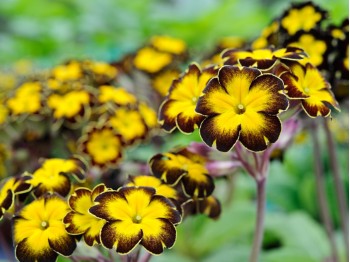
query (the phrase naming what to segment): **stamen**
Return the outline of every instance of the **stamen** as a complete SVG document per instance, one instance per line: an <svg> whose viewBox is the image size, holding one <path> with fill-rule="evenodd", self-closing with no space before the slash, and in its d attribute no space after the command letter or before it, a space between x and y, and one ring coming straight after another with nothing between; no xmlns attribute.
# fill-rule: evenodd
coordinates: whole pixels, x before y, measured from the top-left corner
<svg viewBox="0 0 350 262"><path fill-rule="evenodd" d="M245 112L245 108L243 104L238 104L237 107L238 110L237 111L238 114L243 114Z"/></svg>
<svg viewBox="0 0 350 262"><path fill-rule="evenodd" d="M142 217L141 216L137 214L137 215L134 216L133 221L133 222L138 224L141 223Z"/></svg>
<svg viewBox="0 0 350 262"><path fill-rule="evenodd" d="M48 226L48 222L46 221L42 221L41 224L40 224L43 229L46 229Z"/></svg>

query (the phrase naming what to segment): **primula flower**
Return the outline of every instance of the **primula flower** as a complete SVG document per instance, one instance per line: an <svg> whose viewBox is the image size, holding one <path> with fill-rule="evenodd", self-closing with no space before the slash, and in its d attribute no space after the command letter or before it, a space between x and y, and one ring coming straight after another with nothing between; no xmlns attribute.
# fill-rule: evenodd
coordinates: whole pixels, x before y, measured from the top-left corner
<svg viewBox="0 0 350 262"><path fill-rule="evenodd" d="M256 39L252 42L251 47L254 49L262 49L267 47L271 45L275 45L278 39L276 39L280 25L281 24L277 21L273 21L270 25L263 29L261 35Z"/></svg>
<svg viewBox="0 0 350 262"><path fill-rule="evenodd" d="M158 154L152 157L149 164L153 174L166 183L172 185L176 185L181 181L184 191L189 196L197 198L202 198L210 195L214 189L214 185L213 178L207 174L208 172L205 166L205 159L198 155L190 152L186 149L182 149L176 152L171 152L162 154Z"/></svg>
<svg viewBox="0 0 350 262"><path fill-rule="evenodd" d="M176 232L175 225L181 222L181 217L174 204L168 199L160 195L156 195L155 189L148 187L123 187L116 191L104 192L94 199L98 204L90 208L91 213L100 218L107 220L101 231L101 239L102 245L109 249L115 248L119 254L126 254L131 252L139 243L152 254L158 254L162 253L164 248L170 248L174 245L176 238Z"/></svg>
<svg viewBox="0 0 350 262"><path fill-rule="evenodd" d="M72 210L64 217L63 221L66 227L67 233L75 235L83 235L85 241L87 245L92 246L95 244L100 243L100 232L102 228L105 223L105 220L96 217L89 213L89 209L94 205L94 200L98 195L107 190L104 184L99 184L92 190L85 188L77 188L71 195L68 200L69 205Z"/></svg>
<svg viewBox="0 0 350 262"><path fill-rule="evenodd" d="M147 105L146 103L140 102L138 106L139 113L140 113L145 123L149 129L152 129L158 126L157 115L156 111L152 108Z"/></svg>
<svg viewBox="0 0 350 262"><path fill-rule="evenodd" d="M168 69L170 70L165 70L160 72L153 77L151 81L152 86L160 95L164 97L167 95L170 88L173 80L174 80L179 77L180 72L177 70L173 69Z"/></svg>
<svg viewBox="0 0 350 262"><path fill-rule="evenodd" d="M53 110L53 114L54 118L58 119L62 118L66 118L70 119L80 114L83 109L86 109L90 102L90 96L88 92L83 90L78 91L71 91L63 95L53 94L48 97L47 103L49 108Z"/></svg>
<svg viewBox="0 0 350 262"><path fill-rule="evenodd" d="M112 80L116 78L118 71L115 67L107 63L94 61L87 61L89 62L85 62L85 66L88 71L91 71L88 73L92 73L92 77L95 82L98 83L107 83Z"/></svg>
<svg viewBox="0 0 350 262"><path fill-rule="evenodd" d="M212 77L216 76L217 70L211 67L201 70L197 64L191 64L183 76L173 81L173 82L168 95L162 104L159 111L159 121L165 131L172 132L176 127L181 131L185 133L190 133L194 131L194 129L198 127L204 118L203 116L195 112L196 103L204 88L207 83Z"/></svg>
<svg viewBox="0 0 350 262"><path fill-rule="evenodd" d="M34 195L38 197L42 195L47 192L51 193L55 192L59 194L64 197L70 192L71 187L71 183L69 175L72 175L79 180L82 180L83 178L82 174L83 172L77 160L71 159L67 159L54 158L50 159L46 159L43 163L42 166L38 169L32 174L27 173L26 177L29 176L31 185L33 185Z"/></svg>
<svg viewBox="0 0 350 262"><path fill-rule="evenodd" d="M7 105L13 115L28 114L32 114L36 113L40 110L42 106L41 101L41 93L42 87L39 82L28 82L23 84L16 90L15 95L7 100Z"/></svg>
<svg viewBox="0 0 350 262"><path fill-rule="evenodd" d="M86 130L84 134L81 138L79 142L79 150L90 158L92 164L103 168L108 166L115 165L118 163L122 156L122 143L120 135L116 134L115 130L111 127L105 126L92 126Z"/></svg>
<svg viewBox="0 0 350 262"><path fill-rule="evenodd" d="M144 47L138 51L133 61L135 67L140 70L144 71L148 73L156 73L167 66L171 63L173 59L173 55L172 54L159 51L151 47Z"/></svg>
<svg viewBox="0 0 350 262"><path fill-rule="evenodd" d="M222 58L225 62L224 65L239 65L249 67L255 67L261 70L269 70L275 65L278 60L299 60L307 56L302 49L294 47L289 47L285 48L278 49L270 48L265 48L261 49L249 50L229 49L222 54Z"/></svg>
<svg viewBox="0 0 350 262"><path fill-rule="evenodd" d="M12 208L14 204L16 194L17 195L22 194L30 191L32 187L30 183L28 183L27 179L23 177L10 177L12 178L5 179L1 182L0 187L0 221L3 217L4 213Z"/></svg>
<svg viewBox="0 0 350 262"><path fill-rule="evenodd" d="M130 109L124 107L116 109L114 115L109 118L108 122L118 134L120 134L124 143L127 144L132 144L137 140L145 137L148 130L142 116L138 110Z"/></svg>
<svg viewBox="0 0 350 262"><path fill-rule="evenodd" d="M304 3L295 5L290 9L285 12L282 16L281 21L281 27L286 30L289 35L293 35L299 31L303 30L307 32L314 28L318 27L320 23L327 16L326 12L311 2L306 2Z"/></svg>
<svg viewBox="0 0 350 262"><path fill-rule="evenodd" d="M63 82L66 81L78 80L79 79L83 76L82 68L80 63L76 61L70 61L70 62L64 65L59 65L52 69L51 73L54 78Z"/></svg>
<svg viewBox="0 0 350 262"><path fill-rule="evenodd" d="M309 63L310 63L317 67L318 67L325 63L326 62L324 57L328 48L327 49L327 44L326 40L321 37L317 37L316 33L315 35L308 33L301 33L303 34L298 34L295 41L291 40L289 44L287 45L293 47L302 48L308 55L309 56L305 58L299 61L304 64Z"/></svg>
<svg viewBox="0 0 350 262"><path fill-rule="evenodd" d="M186 213L195 214L204 214L213 219L218 219L221 213L221 205L218 199L211 195L211 196L201 199L191 199L184 203L183 207Z"/></svg>
<svg viewBox="0 0 350 262"><path fill-rule="evenodd" d="M119 106L123 106L135 104L137 102L137 98L134 95L123 88L119 87L119 88L114 87L114 86L103 85L99 87L99 93L98 100L101 104L102 103L112 102Z"/></svg>
<svg viewBox="0 0 350 262"><path fill-rule="evenodd" d="M170 53L176 55L180 55L186 52L186 43L182 40L180 39L167 36L155 36L151 38L150 43L154 48L160 51Z"/></svg>
<svg viewBox="0 0 350 262"><path fill-rule="evenodd" d="M301 103L304 110L310 117L314 117L321 116L325 117L329 116L331 112L330 105L339 110L338 102L336 101L332 92L330 84L326 81L319 70L309 63L303 66L298 63L288 64L290 71L286 71L280 75L285 84L286 95L291 99L301 99Z"/></svg>
<svg viewBox="0 0 350 262"><path fill-rule="evenodd" d="M73 236L69 236L62 221L69 210L69 208L65 200L62 199L56 195L51 195L47 194L25 206L13 219L13 232L16 258L20 261L55 261L58 255L68 256L72 254L76 247L76 242Z"/></svg>
<svg viewBox="0 0 350 262"><path fill-rule="evenodd" d="M270 74L262 74L258 69L245 67L229 66L224 66L219 70L218 77L212 79L207 85L203 92L205 94L198 100L196 111L206 116L200 128L200 133L203 140L208 146L214 146L220 151L229 151L235 145L238 140L248 149L254 151L261 151L267 148L268 144L276 142L281 131L281 123L276 114L288 108L288 100L282 92L284 87L283 83L280 78Z"/></svg>
<svg viewBox="0 0 350 262"><path fill-rule="evenodd" d="M129 178L130 182L129 182L124 186L130 187L134 186L135 187L151 187L155 189L157 195L161 195L167 198L176 200L178 198L178 194L175 188L172 187L167 184L164 184L159 178L152 176L141 175L139 176L130 176Z"/></svg>

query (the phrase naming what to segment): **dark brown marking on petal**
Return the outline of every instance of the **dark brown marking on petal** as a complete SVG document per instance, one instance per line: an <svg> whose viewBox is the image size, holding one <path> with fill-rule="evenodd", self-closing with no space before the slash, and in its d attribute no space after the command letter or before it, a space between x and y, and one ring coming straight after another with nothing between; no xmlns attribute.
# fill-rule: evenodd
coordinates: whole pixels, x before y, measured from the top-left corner
<svg viewBox="0 0 350 262"><path fill-rule="evenodd" d="M58 254L49 248L43 250L42 249L40 253L34 253L29 244L27 244L27 239L25 239L18 243L18 244L15 248L15 254L17 259L22 262L52 262L56 261Z"/></svg>
<svg viewBox="0 0 350 262"><path fill-rule="evenodd" d="M183 177L182 180L183 187L186 194L193 197L200 198L207 197L212 194L213 191L215 187L214 182L212 177L206 174L205 173L206 179L205 183L204 181L199 182L194 179L193 179L188 175Z"/></svg>
<svg viewBox="0 0 350 262"><path fill-rule="evenodd" d="M76 241L74 237L67 234L68 235L61 236L59 239L55 238L52 240L51 240L49 235L48 241L51 248L58 253L64 256L68 256L72 254L74 251L76 247Z"/></svg>

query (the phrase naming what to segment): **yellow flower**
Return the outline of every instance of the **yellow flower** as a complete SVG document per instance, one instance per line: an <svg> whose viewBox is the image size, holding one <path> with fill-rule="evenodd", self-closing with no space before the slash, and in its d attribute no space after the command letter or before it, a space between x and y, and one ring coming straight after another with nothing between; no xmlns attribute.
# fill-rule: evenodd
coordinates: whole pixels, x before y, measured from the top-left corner
<svg viewBox="0 0 350 262"><path fill-rule="evenodd" d="M138 108L141 115L145 123L149 129L150 129L154 128L158 126L157 115L156 111L152 108L147 105L146 103L140 102Z"/></svg>
<svg viewBox="0 0 350 262"><path fill-rule="evenodd" d="M85 243L90 246L100 243L100 232L102 228L105 223L105 220L98 218L94 216L89 213L89 209L94 205L94 200L98 195L107 190L104 184L98 184L92 191L87 188L79 188L75 189L74 193L69 197L68 201L69 205L72 210L64 217L63 221L66 227L67 233L75 235L83 235Z"/></svg>
<svg viewBox="0 0 350 262"><path fill-rule="evenodd" d="M288 64L290 71L286 71L280 75L285 84L286 94L290 99L301 99L301 103L304 110L310 117L322 116L327 117L331 112L330 105L339 111L339 106L332 93L330 84L326 81L319 70L315 67L309 63L303 66L298 63L291 63L293 64Z"/></svg>
<svg viewBox="0 0 350 262"><path fill-rule="evenodd" d="M173 59L173 57L171 54L158 51L150 47L144 47L138 51L135 57L133 62L136 68L140 70L145 71L149 73L154 73L158 72L165 67L171 63Z"/></svg>
<svg viewBox="0 0 350 262"><path fill-rule="evenodd" d="M166 183L172 185L177 185L180 181L186 195L196 198L202 198L210 195L214 189L214 185L213 178L208 175L208 171L205 166L205 162L204 158L185 149L178 150L178 151L155 155L151 158L149 164L153 174Z"/></svg>
<svg viewBox="0 0 350 262"><path fill-rule="evenodd" d="M268 144L276 142L281 131L281 123L277 114L288 108L288 100L285 95L281 93L285 87L281 79L271 74L262 74L258 69L245 67L229 66L224 66L219 70L218 77L212 79L207 85L204 91L204 95L199 98L196 109L199 113L206 116L200 127L200 133L203 140L208 146L214 146L220 151L228 151L232 149L238 140L248 149L254 151L261 151L266 149Z"/></svg>
<svg viewBox="0 0 350 262"><path fill-rule="evenodd" d="M180 72L177 70L170 69L168 70L162 71L156 75L152 78L152 86L161 96L165 96L167 95L173 81L174 80L179 77Z"/></svg>
<svg viewBox="0 0 350 262"><path fill-rule="evenodd" d="M56 66L56 67L52 69L52 75L54 78L63 82L66 81L78 80L79 79L83 76L81 66L79 62L75 61L72 61L68 63L68 64Z"/></svg>
<svg viewBox="0 0 350 262"><path fill-rule="evenodd" d="M252 42L251 47L254 49L260 49L265 48L272 44L275 44L273 43L276 39L276 35L278 32L280 25L278 21L273 21L268 27L264 28L261 34L257 39Z"/></svg>
<svg viewBox="0 0 350 262"><path fill-rule="evenodd" d="M133 250L139 243L148 251L153 254L158 254L162 253L165 247L170 248L174 245L176 238L176 232L175 225L181 222L181 217L174 204L168 199L163 196L156 195L154 189L149 187L123 187L116 191L111 191L100 194L95 200L98 204L90 208L91 213L100 218L107 220L101 231L101 241L103 246L109 249L115 248L118 253L123 254L127 254Z"/></svg>
<svg viewBox="0 0 350 262"><path fill-rule="evenodd" d="M163 129L171 133L176 127L181 131L185 133L190 133L194 131L194 129L198 127L204 118L203 116L195 112L196 103L204 88L207 83L212 77L216 76L217 70L213 67L209 67L205 69L201 70L199 66L193 63L189 67L183 76L173 81L171 88L168 95L160 107L159 112L159 121Z"/></svg>
<svg viewBox="0 0 350 262"><path fill-rule="evenodd" d="M66 118L70 119L79 114L83 110L85 106L89 105L90 99L89 93L83 90L81 91L71 91L63 95L53 94L49 96L47 101L48 107L52 109L54 118L58 119L62 118Z"/></svg>
<svg viewBox="0 0 350 262"><path fill-rule="evenodd" d="M33 186L35 196L40 196L47 192L51 193L56 192L62 196L66 196L70 192L71 186L71 182L68 175L73 175L80 180L83 179L81 175L82 171L77 160L69 159L51 158L53 159L46 159L43 163L41 167L36 170L33 174L28 174L31 178L30 182Z"/></svg>
<svg viewBox="0 0 350 262"><path fill-rule="evenodd" d="M113 86L103 85L99 87L99 91L100 93L98 97L98 99L100 103L113 102L117 105L122 106L134 104L137 102L137 98L131 93L127 91L123 88L121 87L117 88Z"/></svg>
<svg viewBox="0 0 350 262"><path fill-rule="evenodd" d="M303 30L307 32L314 28L318 26L322 19L325 18L325 12L311 2L307 2L302 4L296 5L286 12L283 16L281 20L281 26L287 31L289 35L294 35L297 31Z"/></svg>
<svg viewBox="0 0 350 262"><path fill-rule="evenodd" d="M81 151L89 156L92 162L92 164L103 168L110 165L116 165L122 157L122 143L120 135L117 135L111 127L103 126L102 127L94 126L85 132L85 134L79 142Z"/></svg>
<svg viewBox="0 0 350 262"><path fill-rule="evenodd" d="M323 55L324 55L327 50L327 45L325 41L324 40L320 40L316 38L311 34L303 34L299 37L298 41L288 44L288 46L294 46L292 47L302 48L308 55L308 57L301 60L304 65L307 63L311 63L315 66L320 66L324 61Z"/></svg>
<svg viewBox="0 0 350 262"><path fill-rule="evenodd" d="M27 179L23 177L10 177L12 178L5 179L1 181L0 186L0 220L2 219L5 212L10 210L13 207L16 195L22 194L30 191L32 187L30 183L28 183Z"/></svg>
<svg viewBox="0 0 350 262"><path fill-rule="evenodd" d="M95 74L95 78L98 77L105 77L108 79L112 79L116 77L118 72L116 68L113 66L107 63L101 62L97 62L93 61L89 63L88 64L88 68Z"/></svg>
<svg viewBox="0 0 350 262"><path fill-rule="evenodd" d="M128 109L123 107L116 110L114 115L109 119L109 123L118 134L120 134L125 144L132 144L137 140L145 137L148 130L142 116L138 110Z"/></svg>
<svg viewBox="0 0 350 262"><path fill-rule="evenodd" d="M175 38L168 36L155 36L151 39L150 43L154 48L160 51L165 52L171 53L177 55L183 54L186 50L186 44L183 40L176 38Z"/></svg>
<svg viewBox="0 0 350 262"><path fill-rule="evenodd" d="M56 195L46 195L25 206L13 219L13 232L16 258L20 261L55 261L58 255L68 256L72 254L76 247L76 242L73 236L69 236L62 221L69 210L67 203L62 199Z"/></svg>
<svg viewBox="0 0 350 262"><path fill-rule="evenodd" d="M41 101L41 92L42 88L40 82L26 82L19 87L16 91L15 95L7 100L7 105L10 110L12 114L16 115L25 114L33 114L38 112L42 108Z"/></svg>
<svg viewBox="0 0 350 262"><path fill-rule="evenodd" d="M178 199L178 194L176 190L172 187L166 184L162 183L162 181L158 178L153 176L149 176L142 175L138 176L130 176L129 179L131 181L124 186L131 187L133 186L138 187L151 187L155 189L157 195L161 195L167 198L172 199Z"/></svg>

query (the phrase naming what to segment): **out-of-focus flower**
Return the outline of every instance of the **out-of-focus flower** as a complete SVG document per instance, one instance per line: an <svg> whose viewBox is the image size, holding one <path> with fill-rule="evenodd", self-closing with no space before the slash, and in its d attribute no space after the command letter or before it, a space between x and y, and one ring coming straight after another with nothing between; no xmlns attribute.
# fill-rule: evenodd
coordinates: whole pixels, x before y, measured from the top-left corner
<svg viewBox="0 0 350 262"><path fill-rule="evenodd" d="M142 102L140 102L138 106L139 112L148 128L148 129L152 129L158 127L157 114L155 110L147 105L146 103Z"/></svg>
<svg viewBox="0 0 350 262"><path fill-rule="evenodd" d="M148 73L156 73L167 66L171 63L173 59L173 55L169 53L162 52L155 49L151 47L145 47L137 51L137 53L133 61L134 66L138 69L144 71Z"/></svg>
<svg viewBox="0 0 350 262"><path fill-rule="evenodd" d="M83 179L82 174L83 172L77 160L73 159L67 159L54 158L50 159L46 159L43 163L41 167L36 170L33 174L27 173L25 175L30 177L30 183L33 187L34 191L33 190L34 195L38 197L48 192L52 193L55 192L59 194L64 197L70 192L71 186L71 181L68 175L72 175L79 180Z"/></svg>
<svg viewBox="0 0 350 262"><path fill-rule="evenodd" d="M71 119L78 115L83 111L84 113L88 112L87 108L90 102L90 96L88 92L84 90L78 91L71 91L63 95L53 94L48 97L47 103L49 108L53 110L53 118L58 119L64 118Z"/></svg>
<svg viewBox="0 0 350 262"><path fill-rule="evenodd" d="M190 133L194 131L194 129L198 127L204 118L203 116L195 112L196 103L204 88L208 81L217 74L217 70L213 67L211 67L201 70L197 64L191 64L183 76L178 79L174 80L167 96L165 100L162 104L159 111L159 121L165 131L172 132L176 127L181 131L185 133Z"/></svg>
<svg viewBox="0 0 350 262"><path fill-rule="evenodd" d="M98 61L88 61L84 63L84 66L86 70L91 76L93 80L96 84L102 84L107 83L115 79L118 73L118 70L113 66L107 63Z"/></svg>
<svg viewBox="0 0 350 262"><path fill-rule="evenodd" d="M96 217L89 213L89 209L94 205L94 199L103 192L108 191L104 184L100 184L95 186L93 190L86 188L77 188L69 197L68 201L71 211L64 217L63 221L66 227L67 233L75 235L83 235L85 243L90 246L100 243L100 232L102 228L105 223L105 220Z"/></svg>
<svg viewBox="0 0 350 262"><path fill-rule="evenodd" d="M275 65L278 60L299 60L306 57L304 50L294 47L289 47L280 49L270 48L265 48L261 49L249 50L229 49L222 54L222 58L225 62L224 65L239 65L249 67L255 67L261 70L269 70Z"/></svg>
<svg viewBox="0 0 350 262"><path fill-rule="evenodd" d="M176 232L175 225L181 222L181 217L174 204L168 199L160 195L156 195L155 189L148 187L123 187L116 191L104 192L94 199L98 204L90 208L91 213L100 218L107 220L101 231L101 241L104 246L109 249L115 248L118 253L125 254L130 253L139 243L148 251L153 254L158 254L162 253L165 247L170 248L174 245L176 238Z"/></svg>
<svg viewBox="0 0 350 262"><path fill-rule="evenodd" d="M26 114L31 114L38 113L42 106L41 95L42 87L39 82L26 82L17 88L14 96L8 99L6 103L10 110L11 114L15 115Z"/></svg>
<svg viewBox="0 0 350 262"><path fill-rule="evenodd" d="M108 123L112 126L116 133L120 134L123 142L126 144L132 144L139 139L146 137L148 129L142 116L138 110L130 109L122 107L115 110L114 114L109 118Z"/></svg>
<svg viewBox="0 0 350 262"><path fill-rule="evenodd" d="M327 13L319 7L315 5L311 2L307 2L303 3L294 5L282 15L281 22L281 27L290 35L295 35L298 31L302 30L307 32L314 28L319 27L321 21L327 17Z"/></svg>
<svg viewBox="0 0 350 262"><path fill-rule="evenodd" d="M122 156L122 145L121 136L117 134L113 128L108 126L104 126L92 125L85 130L83 134L78 143L79 144L78 149L82 154L86 155L94 166L99 166L100 168L104 168L108 166L113 166L117 164L120 160Z"/></svg>
<svg viewBox="0 0 350 262"><path fill-rule="evenodd" d="M155 155L151 158L149 164L153 174L168 184L175 185L181 182L185 193L190 196L196 198L201 198L209 196L214 191L214 185L213 178L208 173L208 171L205 166L205 159L199 155L192 153L186 149L182 149L178 151Z"/></svg>
<svg viewBox="0 0 350 262"><path fill-rule="evenodd" d="M200 97L197 104L196 111L206 116L200 127L200 133L203 140L208 146L214 146L220 151L228 151L235 145L238 140L248 149L254 151L261 151L267 148L270 143L276 142L281 131L281 123L277 115L288 108L288 100L286 96L280 92L284 89L282 80L274 75L268 74L262 74L258 69L245 67L229 66L224 66L219 70L218 77L212 79L203 91L204 95Z"/></svg>
<svg viewBox="0 0 350 262"><path fill-rule="evenodd" d="M280 25L279 21L275 20L270 25L263 29L261 35L256 39L252 42L251 46L253 49L261 49L266 48L271 45L276 45L278 41L278 31L280 27Z"/></svg>
<svg viewBox="0 0 350 262"><path fill-rule="evenodd" d="M167 95L170 88L173 80L174 80L179 77L180 72L178 70L172 69L168 69L170 70L165 70L160 72L153 77L151 81L152 87L163 97Z"/></svg>
<svg viewBox="0 0 350 262"><path fill-rule="evenodd" d="M56 195L51 195L47 194L25 206L13 219L14 240L16 257L19 261L55 261L59 253L64 256L68 256L72 254L76 247L76 242L73 236L69 236L62 221L69 210L69 208L65 200L62 199Z"/></svg>
<svg viewBox="0 0 350 262"><path fill-rule="evenodd" d="M183 206L185 213L196 214L201 213L199 214L204 214L213 219L218 219L221 213L221 205L218 199L211 195L211 196L201 199L191 199L184 203Z"/></svg>
<svg viewBox="0 0 350 262"><path fill-rule="evenodd" d="M170 53L176 55L180 55L185 53L187 48L186 43L181 39L175 38L168 36L155 36L151 38L150 43L151 46L160 51Z"/></svg>
<svg viewBox="0 0 350 262"><path fill-rule="evenodd" d="M119 106L123 106L135 104L137 102L137 98L131 93L121 87L117 87L105 85L103 85L99 87L99 91L98 100L101 104L102 103L112 102Z"/></svg>
<svg viewBox="0 0 350 262"><path fill-rule="evenodd" d="M0 184L0 221L3 217L4 213L11 209L13 207L15 200L15 196L21 194L25 193L30 191L32 187L30 183L28 183L27 179L23 177L13 177L2 180Z"/></svg>
<svg viewBox="0 0 350 262"><path fill-rule="evenodd" d="M300 99L304 111L311 117L321 116L326 117L330 115L331 111L331 106L340 111L338 104L333 95L330 84L326 81L318 69L309 63L304 66L298 63L292 63L287 65L290 70L286 71L280 75L285 84L286 95L291 99Z"/></svg>
<svg viewBox="0 0 350 262"><path fill-rule="evenodd" d="M71 61L66 64L62 65L59 65L52 69L51 73L53 78L58 80L62 82L67 81L77 80L81 78L83 75L82 69L80 63L76 61Z"/></svg>

